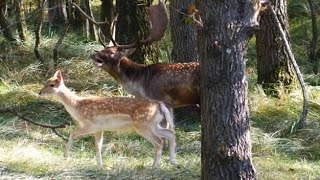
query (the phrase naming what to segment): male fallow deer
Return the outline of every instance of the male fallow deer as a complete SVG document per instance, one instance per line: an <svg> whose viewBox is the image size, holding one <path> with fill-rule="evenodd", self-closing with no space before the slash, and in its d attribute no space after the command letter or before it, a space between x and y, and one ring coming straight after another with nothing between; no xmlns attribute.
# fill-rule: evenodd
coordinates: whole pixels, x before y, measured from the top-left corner
<svg viewBox="0 0 320 180"><path fill-rule="evenodd" d="M161 138L169 139L169 145L170 157L169 161L173 164L177 164L175 157L175 133L173 129L173 121L169 110L163 102L152 100L145 98L139 98L117 97L112 98L92 97L80 97L71 92L64 84L64 82L60 70L58 70L46 83L38 95L45 96L51 95L56 97L58 101L62 103L66 109L80 127L72 131L65 148L65 157L68 157L73 139L83 135L94 134L95 139L95 143L97 163L101 168L102 164L101 152L103 140L103 131L120 131L130 129L134 130L153 144L155 148L155 155L153 164L153 168L159 165L161 157L163 145L163 141ZM169 129L160 127L160 122L165 118L169 125Z"/></svg>
<svg viewBox="0 0 320 180"><path fill-rule="evenodd" d="M191 63L159 63L148 65L134 63L134 62L127 58L135 49L123 49L116 46L114 47L110 47L95 53L91 57L96 65L109 73L125 90L125 91L138 97L146 97L166 102L168 104L174 108L189 105L200 104L199 85L200 80L199 75L199 64L195 62Z"/></svg>

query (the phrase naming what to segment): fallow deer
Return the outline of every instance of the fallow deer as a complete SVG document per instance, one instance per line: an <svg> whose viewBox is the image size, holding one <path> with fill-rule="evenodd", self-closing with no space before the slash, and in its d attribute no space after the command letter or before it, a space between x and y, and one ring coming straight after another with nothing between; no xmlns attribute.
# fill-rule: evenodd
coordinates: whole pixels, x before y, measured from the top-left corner
<svg viewBox="0 0 320 180"><path fill-rule="evenodd" d="M106 71L129 93L139 97L146 97L166 102L168 104L174 108L189 105L200 104L199 85L200 80L199 73L199 64L195 62L189 63L158 63L149 65L139 64L135 63L127 57L135 50L133 49L124 49L114 46L115 47L110 47L95 53L91 57L96 65Z"/></svg>
<svg viewBox="0 0 320 180"><path fill-rule="evenodd" d="M153 168L159 165L161 157L163 145L163 141L161 138L169 139L169 145L170 157L169 161L173 164L177 164L175 157L175 133L173 129L173 121L169 110L163 102L142 98L115 97L111 98L95 97L79 97L69 90L65 85L60 70L58 70L46 83L38 95L45 96L50 95L56 97L58 101L62 103L66 109L80 127L72 131L65 148L65 157L69 156L71 145L74 139L80 136L90 134L94 134L95 139L95 143L97 163L101 168L102 164L101 152L103 139L103 131L120 131L130 129L134 130L153 144L155 148L155 155L153 164ZM165 118L169 125L169 128L162 128L159 123Z"/></svg>

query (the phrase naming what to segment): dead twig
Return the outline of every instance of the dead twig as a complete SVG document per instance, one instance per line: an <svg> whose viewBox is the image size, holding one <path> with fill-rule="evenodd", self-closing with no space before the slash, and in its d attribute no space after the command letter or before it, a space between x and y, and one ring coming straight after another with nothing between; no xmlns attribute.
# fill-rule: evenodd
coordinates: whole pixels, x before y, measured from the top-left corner
<svg viewBox="0 0 320 180"><path fill-rule="evenodd" d="M7 107L3 108L0 108L0 114L4 113L8 113L12 114L25 121L30 123L44 128L48 128L52 130L55 134L63 139L63 140L68 141L64 136L58 133L56 129L60 128L64 128L68 125L70 125L70 121L66 121L65 123L58 125L53 125L43 124L36 122L32 120L27 117L24 116L19 113L18 113L16 109L12 107Z"/></svg>

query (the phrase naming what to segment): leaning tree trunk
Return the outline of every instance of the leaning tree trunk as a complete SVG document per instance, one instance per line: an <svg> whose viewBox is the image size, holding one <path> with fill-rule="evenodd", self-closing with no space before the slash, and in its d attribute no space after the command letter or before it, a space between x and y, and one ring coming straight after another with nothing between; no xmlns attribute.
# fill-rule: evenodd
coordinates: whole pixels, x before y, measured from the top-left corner
<svg viewBox="0 0 320 180"><path fill-rule="evenodd" d="M259 29L256 33L256 43L257 61L257 65L258 83L262 85L266 93L273 94L277 96L281 96L276 90L279 85L284 85L284 87L288 87L290 85L295 81L295 77L294 72L289 60L289 54L281 37L280 31L277 27L277 23L274 19L269 8L261 12L261 17L259 23ZM277 15L282 27L285 31L287 39L289 35L288 33L288 29L287 4L286 0L278 0L280 1L271 0L272 5L273 5Z"/></svg>
<svg viewBox="0 0 320 180"><path fill-rule="evenodd" d="M184 17L183 13L187 13L188 6L195 4L195 0L183 0L185 1L177 0L171 0L170 7L170 15L171 37L173 46L171 54L171 58L173 62L194 62L198 61L197 41L197 35L196 28L194 24L183 21L183 17ZM198 115L193 107L191 106L187 107L175 108L175 115L178 116L177 120L184 120L188 118L197 119Z"/></svg>
<svg viewBox="0 0 320 180"><path fill-rule="evenodd" d="M19 34L19 36L22 41L26 41L27 39L27 27L24 14L24 7L22 3L22 0L15 0L14 3L16 13L15 11L15 13L17 25L17 29Z"/></svg>
<svg viewBox="0 0 320 180"><path fill-rule="evenodd" d="M209 1L201 0L199 9L203 22L204 27L199 32L198 40L199 44L200 76L202 132L201 159L201 169L202 179L255 179L255 172L252 161L249 127L249 122L247 78L245 72L245 54L247 50L247 45L254 27L257 23L256 19L258 10L253 7L260 7L256 1L247 0L215 1Z"/></svg>
<svg viewBox="0 0 320 180"><path fill-rule="evenodd" d="M13 35L9 24L5 16L5 13L4 13L6 6L6 2L3 0L1 0L0 3L0 28L3 33L4 37L9 41L11 42L15 42L16 40Z"/></svg>
<svg viewBox="0 0 320 180"><path fill-rule="evenodd" d="M116 26L116 39L119 44L129 44L133 43L137 40L138 36L142 39L146 39L149 34L149 28L148 15L146 9L146 4L137 4L144 1L137 1L129 0L131 1L123 0L116 0L116 11L118 14L118 20ZM158 62L157 53L157 48L153 45L148 45L150 46L145 46L137 48L137 49L131 57L135 62L139 63Z"/></svg>

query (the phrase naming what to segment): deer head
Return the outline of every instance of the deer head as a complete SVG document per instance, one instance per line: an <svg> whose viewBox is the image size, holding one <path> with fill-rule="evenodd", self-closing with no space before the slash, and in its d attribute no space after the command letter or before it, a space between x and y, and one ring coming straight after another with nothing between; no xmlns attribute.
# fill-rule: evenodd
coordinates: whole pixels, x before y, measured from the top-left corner
<svg viewBox="0 0 320 180"><path fill-rule="evenodd" d="M58 69L52 78L48 79L45 85L40 92L39 95L44 96L46 96L54 94L58 94L63 86L64 86L64 82L62 77L60 69L59 71Z"/></svg>

